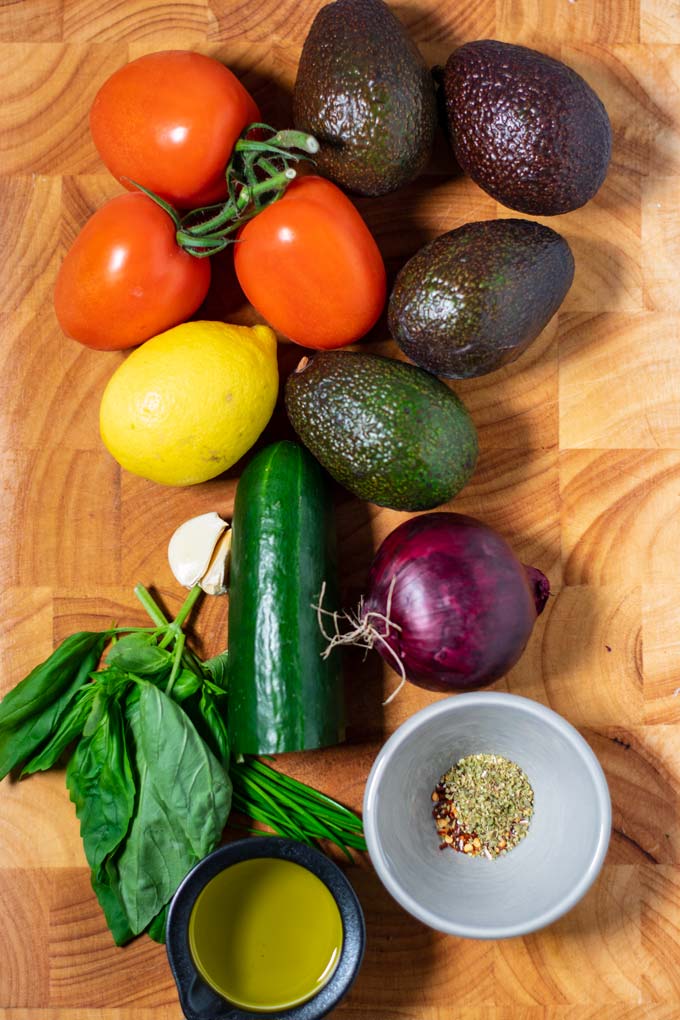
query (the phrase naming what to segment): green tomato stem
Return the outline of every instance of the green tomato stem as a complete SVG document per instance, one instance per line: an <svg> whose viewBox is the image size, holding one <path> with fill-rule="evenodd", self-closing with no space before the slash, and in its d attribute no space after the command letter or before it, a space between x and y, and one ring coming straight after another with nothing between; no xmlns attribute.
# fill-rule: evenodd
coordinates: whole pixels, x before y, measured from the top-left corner
<svg viewBox="0 0 680 1020"><path fill-rule="evenodd" d="M268 174L268 175L273 176L279 172L274 164L268 159L263 157L258 160L258 164L259 168ZM284 169L288 169L287 165Z"/></svg>
<svg viewBox="0 0 680 1020"><path fill-rule="evenodd" d="M179 230L195 238L208 234L234 218L238 212L235 201L230 200L218 207L207 207L203 210L192 211L183 218L179 226ZM206 219L193 224L189 221L199 213L209 211L213 208L217 208L218 212Z"/></svg>
<svg viewBox="0 0 680 1020"><path fill-rule="evenodd" d="M190 255L195 258L200 259L212 257L228 247L233 241L228 239L224 239L201 248L197 250L190 244L183 245L184 250Z"/></svg>
<svg viewBox="0 0 680 1020"><path fill-rule="evenodd" d="M318 153L320 149L319 141L312 135L308 133L296 130L287 129L278 132L270 139L270 143L275 146L279 146L286 149L290 149L295 148L303 150L309 154L314 155Z"/></svg>
<svg viewBox="0 0 680 1020"><path fill-rule="evenodd" d="M305 132L290 129L274 132L268 140L250 139L246 136L254 129L263 128L273 131L273 129L266 125L253 124L248 127L234 147L234 153L253 152L276 152L280 154L281 150L300 149L312 155L318 153L320 147L316 138L312 135Z"/></svg>
<svg viewBox="0 0 680 1020"><path fill-rule="evenodd" d="M180 217L177 211L167 202L155 193L130 178L125 177L121 180L126 180L138 190L154 201L157 205L167 213L173 221L177 229L180 225Z"/></svg>
<svg viewBox="0 0 680 1020"><path fill-rule="evenodd" d="M216 240L237 229L244 220L242 215L246 210L250 202L254 201L261 195L271 192L281 192L296 177L296 170L288 169L274 174L250 187L242 186L233 204L227 201L218 214L194 226L187 226L184 222L178 226L177 239L180 246L185 247L192 244L197 247L201 246L200 238L209 236L209 240Z"/></svg>
<svg viewBox="0 0 680 1020"><path fill-rule="evenodd" d="M296 176L296 171L289 165L319 152L319 142L310 134L292 129L279 131L266 124L257 122L248 126L235 145L226 172L228 198L225 202L196 209L181 215L166 201L144 186L129 179L129 183L155 202L171 218L176 230L176 242L181 249L196 258L208 257L222 250L232 242L229 235L237 232L245 222L281 197L288 185ZM247 137L254 130L268 132L269 137L265 139Z"/></svg>

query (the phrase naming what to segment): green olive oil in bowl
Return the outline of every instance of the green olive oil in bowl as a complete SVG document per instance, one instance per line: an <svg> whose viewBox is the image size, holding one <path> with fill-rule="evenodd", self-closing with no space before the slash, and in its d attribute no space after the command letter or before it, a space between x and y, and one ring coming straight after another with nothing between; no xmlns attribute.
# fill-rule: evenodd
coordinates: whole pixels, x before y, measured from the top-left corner
<svg viewBox="0 0 680 1020"><path fill-rule="evenodd" d="M349 880L340 868L320 851L302 843L273 836L247 838L220 847L197 864L180 885L169 907L166 931L166 948L185 1020L319 1020L335 1009L350 989L360 969L365 945L365 926L361 906Z"/></svg>
<svg viewBox="0 0 680 1020"><path fill-rule="evenodd" d="M342 918L334 898L321 880L306 868L289 860L263 857L239 862L226 869L210 880L198 896L189 920L189 945L196 967L206 982L228 1001L243 1009L258 1012L286 1010L310 999L329 981L339 961L343 938Z"/></svg>

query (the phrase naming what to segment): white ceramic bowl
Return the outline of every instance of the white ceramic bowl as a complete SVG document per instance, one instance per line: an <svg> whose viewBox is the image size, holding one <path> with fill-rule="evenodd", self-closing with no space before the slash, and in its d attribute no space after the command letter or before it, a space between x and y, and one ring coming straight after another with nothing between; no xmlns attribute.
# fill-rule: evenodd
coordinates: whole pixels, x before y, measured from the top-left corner
<svg viewBox="0 0 680 1020"><path fill-rule="evenodd" d="M557 713L529 699L504 693L477 692L454 695L417 712L392 734L378 754L367 780L363 811L368 850L376 872L391 895L416 918L442 932L470 938L497 939L525 934L550 924L573 907L587 891L600 870L608 848L611 826L611 803L605 776L595 755L576 729ZM514 761L524 770L534 790L534 814L526 838L510 852L491 861L483 856L472 858L449 849L441 850L432 814L431 794L441 775L463 756L492 752Z"/></svg>

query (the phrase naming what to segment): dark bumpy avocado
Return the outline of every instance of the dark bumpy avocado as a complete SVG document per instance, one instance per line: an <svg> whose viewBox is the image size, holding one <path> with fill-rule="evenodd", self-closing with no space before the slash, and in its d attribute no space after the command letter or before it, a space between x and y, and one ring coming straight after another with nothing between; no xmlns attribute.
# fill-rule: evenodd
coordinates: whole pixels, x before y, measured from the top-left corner
<svg viewBox="0 0 680 1020"><path fill-rule="evenodd" d="M574 261L567 241L549 227L528 220L507 219L470 223L436 238L407 262L398 275L389 301L389 324L392 335L403 352L424 369L449 378L467 378L486 374L517 358L540 333L561 304L574 278Z"/></svg>
<svg viewBox="0 0 680 1020"><path fill-rule="evenodd" d="M450 135L459 166L485 191L511 209L534 215L554 215L574 210L590 200L604 181L611 155L611 127L604 105L587 83L573 70L562 63L530 48L484 39L464 45L449 57L444 71L444 88Z"/></svg>
<svg viewBox="0 0 680 1020"><path fill-rule="evenodd" d="M476 429L464 405L445 384L432 375L412 365L371 354L333 351L318 354L311 360L304 359L286 382L285 403L291 423L306 446L336 480L362 499L395 509L412 511L433 508L451 499L468 482L476 463L478 448Z"/></svg>
<svg viewBox="0 0 680 1020"><path fill-rule="evenodd" d="M314 20L302 50L294 94L294 120L297 127L316 136L322 147L315 159L322 173L352 192L372 196L388 193L412 180L423 168L431 152L436 118L434 87L430 74L408 33L382 0L337 0L320 9Z"/></svg>

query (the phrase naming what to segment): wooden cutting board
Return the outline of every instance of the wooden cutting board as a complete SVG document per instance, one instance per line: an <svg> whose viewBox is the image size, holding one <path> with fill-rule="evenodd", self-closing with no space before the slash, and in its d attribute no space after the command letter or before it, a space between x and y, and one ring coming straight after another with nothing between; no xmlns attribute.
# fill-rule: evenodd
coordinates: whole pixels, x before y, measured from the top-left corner
<svg viewBox="0 0 680 1020"><path fill-rule="evenodd" d="M665 1020L680 1016L680 468L680 132L680 4L673 0L411 0L394 4L430 63L441 63L460 42L488 36L535 46L571 64L598 90L610 112L616 136L607 184L585 208L549 222L571 242L577 263L575 282L558 316L528 353L510 369L457 386L479 426L482 452L478 471L454 507L489 521L510 540L523 560L548 572L555 592L519 665L497 687L549 704L580 728L606 768L614 805L614 833L607 862L597 884L571 914L544 932L500 943L464 941L439 935L411 919L385 893L366 860L347 870L367 913L368 949L360 980L335 1015L346 1020L592 1020L642 1017ZM227 62L253 92L268 122L286 126L298 54L320 0L6 0L0 7L1 371L2 459L0 558L3 596L0 688L5 692L72 630L143 620L131 590L137 580L156 587L170 608L182 597L165 561L167 538L184 517L210 509L230 513L237 473L199 487L172 491L122 473L100 445L96 418L103 385L124 356L87 351L61 335L51 306L52 281L67 247L92 210L121 190L105 171L88 136L87 111L97 88L114 69L142 53L165 48L194 48ZM177 1020L181 1014L163 949L144 938L124 950L114 948L89 885L76 820L60 772L0 786L0 1020ZM386 709L380 704L397 680L372 657L349 654L348 663L349 742L342 748L281 759L281 767L359 808L368 768L387 734L435 696L408 686ZM393 273L422 243L469 220L511 215L465 179L454 178L446 145L440 138L429 170L418 183L383 199L358 202ZM345 600L351 605L364 584L373 548L404 516L343 497L337 508ZM248 322L255 318L236 292L223 262L204 315ZM226 601L205 601L194 625L200 650L215 653L224 645ZM282 367L288 371L301 351L281 346ZM394 353L381 328L373 349ZM266 436L283 434L279 414Z"/></svg>

